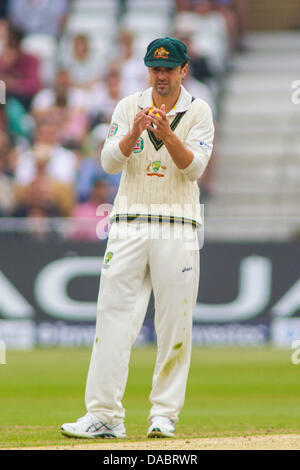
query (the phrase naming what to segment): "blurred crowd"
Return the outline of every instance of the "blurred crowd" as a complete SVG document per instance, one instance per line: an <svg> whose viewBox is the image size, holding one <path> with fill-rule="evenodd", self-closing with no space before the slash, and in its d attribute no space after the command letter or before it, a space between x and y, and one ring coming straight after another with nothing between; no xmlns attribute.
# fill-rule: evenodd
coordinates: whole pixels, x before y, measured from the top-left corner
<svg viewBox="0 0 300 470"><path fill-rule="evenodd" d="M95 219L92 225L78 225L72 236L80 238L95 238L96 209L100 204L113 203L121 175L108 175L101 169L100 152L106 138L112 113L118 101L125 96L148 87L148 73L142 61L148 41L159 36L159 31L147 35L140 19L135 20L142 28L135 28L131 13L137 11L132 0L115 1L116 10L106 11L107 0L96 0L104 26L115 29L111 37L94 35L97 18L91 16L88 24L85 8L92 1L72 0L1 0L0 5L0 79L6 85L6 99L0 98L0 216L34 218L67 217ZM153 8L164 3L170 7L158 13L168 27L160 34L176 36L187 44L191 58L189 75L183 84L195 97L205 99L212 106L217 130L220 117L220 102L223 78L230 68L230 57L237 50L245 50L246 0L180 0L160 3L156 1ZM199 182L203 199L213 194L213 179L217 148L217 137L214 154L207 170ZM115 15L116 21L110 24L110 15ZM142 4L146 9L146 0Z"/></svg>

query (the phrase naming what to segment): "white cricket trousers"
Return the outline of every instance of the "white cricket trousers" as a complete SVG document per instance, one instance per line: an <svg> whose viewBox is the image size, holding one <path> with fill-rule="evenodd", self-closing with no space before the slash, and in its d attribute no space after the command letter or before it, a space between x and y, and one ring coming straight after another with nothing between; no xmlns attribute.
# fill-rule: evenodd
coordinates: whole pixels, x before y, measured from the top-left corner
<svg viewBox="0 0 300 470"><path fill-rule="evenodd" d="M131 348L142 326L152 289L155 301L155 327L157 338L157 355L150 397L152 405L149 417L149 422L155 416L166 416L177 422L179 413L184 403L187 378L190 364L192 337L192 317L197 297L199 281L199 253L197 231L190 225L184 227L180 224L135 222L119 222L112 225L102 266L97 311L96 333L87 380L85 397L87 410L101 421L110 424L124 420L125 414L122 402L127 380Z"/></svg>

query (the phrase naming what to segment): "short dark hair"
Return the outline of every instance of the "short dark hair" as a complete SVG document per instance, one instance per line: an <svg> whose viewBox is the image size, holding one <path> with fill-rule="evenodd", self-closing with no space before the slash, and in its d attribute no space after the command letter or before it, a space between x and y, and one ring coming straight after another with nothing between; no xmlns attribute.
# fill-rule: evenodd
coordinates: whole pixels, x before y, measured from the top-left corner
<svg viewBox="0 0 300 470"><path fill-rule="evenodd" d="M188 61L183 62L180 66L182 70L188 63Z"/></svg>

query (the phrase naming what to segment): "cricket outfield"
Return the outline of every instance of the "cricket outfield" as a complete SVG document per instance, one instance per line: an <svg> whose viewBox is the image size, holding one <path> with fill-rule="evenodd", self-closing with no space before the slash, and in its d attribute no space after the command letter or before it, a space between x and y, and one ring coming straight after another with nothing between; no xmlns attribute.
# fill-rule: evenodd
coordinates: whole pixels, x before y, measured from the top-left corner
<svg viewBox="0 0 300 470"><path fill-rule="evenodd" d="M300 402L299 397L300 375L300 365L293 365L291 361L291 350L277 350L269 347L253 348L202 348L194 347L185 404L176 428L176 440L150 440L146 438L148 413L150 408L149 397L155 358L155 347L133 348L127 387L123 402L126 412L127 439L120 441L68 439L61 435L59 430L61 423L73 421L85 414L84 399L85 383L91 351L87 349L38 349L31 351L7 351L7 365L0 365L0 448L49 447L54 448L141 449L268 448L300 448Z"/></svg>

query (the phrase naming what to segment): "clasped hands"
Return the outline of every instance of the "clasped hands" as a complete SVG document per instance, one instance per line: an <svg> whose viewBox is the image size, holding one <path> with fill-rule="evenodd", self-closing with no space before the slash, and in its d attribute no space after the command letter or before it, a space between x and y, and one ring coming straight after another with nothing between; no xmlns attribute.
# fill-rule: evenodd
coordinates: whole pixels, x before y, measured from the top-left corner
<svg viewBox="0 0 300 470"><path fill-rule="evenodd" d="M139 137L144 130L146 129L153 132L159 139L163 140L170 136L173 133L170 127L169 121L167 117L164 103L160 108L152 107L148 107L140 111L136 116L134 122L133 128L136 133ZM152 123L155 127L151 126ZM150 110L152 110L150 114L149 113Z"/></svg>

